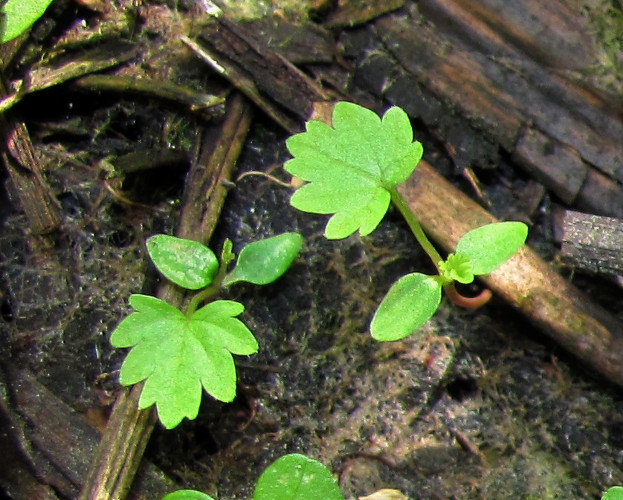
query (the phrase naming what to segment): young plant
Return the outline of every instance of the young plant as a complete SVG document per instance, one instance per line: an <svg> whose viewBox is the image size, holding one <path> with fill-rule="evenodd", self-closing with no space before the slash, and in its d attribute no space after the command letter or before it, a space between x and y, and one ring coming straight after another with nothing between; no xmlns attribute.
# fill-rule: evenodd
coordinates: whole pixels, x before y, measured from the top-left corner
<svg viewBox="0 0 623 500"><path fill-rule="evenodd" d="M381 119L374 112L353 103L341 102L334 107L331 125L316 120L308 121L305 132L290 137L285 144L293 157L283 166L287 172L306 183L292 195L290 202L293 207L306 212L331 215L325 229L325 236L329 239L345 238L357 231L363 236L370 234L378 226L392 202L404 217L415 237L437 269L437 275L431 276L419 273L406 275L395 283L382 301L371 322L371 334L377 340L388 341L401 339L411 334L432 317L440 303L442 289L457 302L469 302L457 294L454 283L471 283L477 275L488 274L507 260L523 245L527 236L527 226L520 222L504 222L487 225L470 231L461 238L454 253L443 259L423 231L416 217L396 188L412 174L423 154L422 144L413 140L413 131L407 114L398 107L391 107Z"/></svg>
<svg viewBox="0 0 623 500"><path fill-rule="evenodd" d="M241 281L261 285L273 282L288 269L302 247L302 237L296 233L285 233L274 237L251 243L242 249L234 268L228 273L228 267L235 259L231 241L226 240L219 260L209 248L198 242L165 235L154 235L146 241L149 256L159 271L168 279L180 287L198 291L190 300L184 312L158 298L139 294L130 295L129 303L136 310L123 320L112 333L110 341L115 348L132 348L123 363L120 372L120 383L127 386L145 380L138 406L143 409L156 404L160 421L168 429L177 426L184 417L193 419L197 416L203 389L216 399L226 402L232 401L236 393L236 371L232 355L250 355L257 352L258 344L250 330L237 318L245 309L238 301L214 299L223 289Z"/></svg>
<svg viewBox="0 0 623 500"><path fill-rule="evenodd" d="M257 481L252 500L343 500L344 498L332 474L322 463L300 454L290 454L281 457L272 463L262 474ZM214 500L211 496L194 490L178 490L165 496L161 500Z"/></svg>
<svg viewBox="0 0 623 500"><path fill-rule="evenodd" d="M330 471L322 463L300 454L289 454L278 459L269 466L259 478L253 493L253 500L343 500L344 498L335 479ZM208 495L194 490L179 490L165 496L161 500L215 500ZM406 500L405 496L397 490L384 489L364 498L372 500Z"/></svg>

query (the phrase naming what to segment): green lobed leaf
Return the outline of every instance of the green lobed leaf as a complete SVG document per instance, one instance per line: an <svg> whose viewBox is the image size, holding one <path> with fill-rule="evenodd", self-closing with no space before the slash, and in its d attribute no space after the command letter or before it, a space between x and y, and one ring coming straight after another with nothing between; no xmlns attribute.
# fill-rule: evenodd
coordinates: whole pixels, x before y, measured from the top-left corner
<svg viewBox="0 0 623 500"><path fill-rule="evenodd" d="M174 492L168 494L164 496L161 500L214 500L211 496L195 490L189 490L178 490Z"/></svg>
<svg viewBox="0 0 623 500"><path fill-rule="evenodd" d="M193 290L203 288L211 283L215 274L218 270L219 266L218 260L214 253L206 246L196 241L160 234L148 238L147 243L148 252L157 269L169 280L182 287Z"/></svg>
<svg viewBox="0 0 623 500"><path fill-rule="evenodd" d="M482 226L470 231L461 237L456 248L456 254L460 254L469 259L473 275L483 275L491 272L502 264L517 252L525 243L528 231L527 225L521 222L500 222Z"/></svg>
<svg viewBox="0 0 623 500"><path fill-rule="evenodd" d="M155 336L153 334L154 329L165 331L176 326L179 321L185 318L184 314L176 308L165 302L155 297L138 294L134 294L130 296L129 303L136 312L129 315L118 325L111 335L110 341L113 346L117 348L123 348L133 346L144 341L148 341ZM146 320L150 317L150 321Z"/></svg>
<svg viewBox="0 0 623 500"><path fill-rule="evenodd" d="M7 0L0 9L1 16L0 17L0 43L4 43L15 38L23 33L42 16L49 5L51 4L52 0Z"/></svg>
<svg viewBox="0 0 623 500"><path fill-rule="evenodd" d="M440 303L442 286L437 276L430 276L419 273L412 273L404 276L394 283L382 301L375 313L370 326L372 337L380 341L395 341L408 336L425 324L435 313Z"/></svg>
<svg viewBox="0 0 623 500"><path fill-rule="evenodd" d="M381 119L374 112L352 103L342 102L336 104L333 113L332 126L313 120L307 123L306 132L289 137L286 144L293 157L283 166L290 174L308 182L296 191L289 201L293 207L306 212L321 214L333 214L325 229L325 236L330 239L344 238L358 230L362 236L371 233L378 225L387 211L391 196L389 191L409 177L422 157L422 145L418 142L413 142L413 133L407 114L398 107L390 108Z"/></svg>
<svg viewBox="0 0 623 500"><path fill-rule="evenodd" d="M303 239L299 233L285 233L280 235L250 243L241 250L235 268L224 278L223 285L228 286L237 282L244 281L259 285L271 283L281 276L290 266L302 247Z"/></svg>
<svg viewBox="0 0 623 500"><path fill-rule="evenodd" d="M111 343L115 348L132 347L121 367L120 378L121 385L130 385L146 380L138 403L141 409L156 404L159 418L166 428L174 428L185 417L193 419L197 416L203 388L215 398L225 402L233 401L236 393L236 372L232 353L246 355L257 353L258 345L252 334L244 324L236 318L245 308L235 301L215 301L203 307L188 317L172 306L157 298L141 295L132 295L130 301L135 311L122 321L111 335Z"/></svg>
<svg viewBox="0 0 623 500"><path fill-rule="evenodd" d="M321 463L303 455L297 454L290 454L279 458L269 466L259 478L254 491L253 500L343 500L343 496L336 481L330 471Z"/></svg>
<svg viewBox="0 0 623 500"><path fill-rule="evenodd" d="M610 488L605 492L601 498L601 500L623 500L623 487L617 486L615 486Z"/></svg>
<svg viewBox="0 0 623 500"><path fill-rule="evenodd" d="M236 317L244 311L244 306L236 301L224 300L217 300L206 305L192 314L193 326L197 328L196 336L201 337L201 330L205 332L209 331L211 336L218 334L219 341L229 352L239 355L250 355L258 352L258 344L255 338L249 329Z"/></svg>

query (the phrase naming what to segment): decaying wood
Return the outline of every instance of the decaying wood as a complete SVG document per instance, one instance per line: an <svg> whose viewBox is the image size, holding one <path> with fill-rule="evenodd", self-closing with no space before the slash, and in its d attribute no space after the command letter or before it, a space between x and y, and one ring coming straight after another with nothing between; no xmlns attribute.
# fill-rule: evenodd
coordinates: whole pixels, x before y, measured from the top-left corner
<svg viewBox="0 0 623 500"><path fill-rule="evenodd" d="M115 92L119 94L130 93L144 95L174 102L186 107L188 111L198 114L206 119L210 119L222 113L221 106L224 102L224 98L193 91L187 87L182 86L169 82L155 81L115 75L89 75L76 79L71 86L84 91L95 92L100 91Z"/></svg>
<svg viewBox="0 0 623 500"><path fill-rule="evenodd" d="M224 203L228 189L227 183L232 179L233 170L244 145L246 137L253 115L251 106L239 94L230 99L229 108L229 117L218 132L220 137L216 138L210 137L210 132L206 132L206 136L198 153L197 164L206 165L210 168L191 170L187 178L182 205L182 211L178 229L178 233L184 237L193 238L202 234L206 241L210 238L218 221L220 210Z"/></svg>
<svg viewBox="0 0 623 500"><path fill-rule="evenodd" d="M56 397L27 372L5 364L6 381L0 383L6 400L0 403L5 419L10 419L10 429L15 434L13 447L17 456L15 460L22 463L20 481L13 483L18 489L10 492L20 498L57 498L54 492L64 498L76 498L94 452L98 445L99 435L83 418ZM135 490L141 493L134 498L157 498L175 486L149 463L143 462ZM31 491L32 496L25 496ZM2 451L10 453L8 449Z"/></svg>
<svg viewBox="0 0 623 500"><path fill-rule="evenodd" d="M346 1L340 1L336 9L330 12L324 23L324 25L332 29L357 26L363 24L384 14L398 9L405 4L405 0L385 0L381 2L371 2L367 0L348 0Z"/></svg>
<svg viewBox="0 0 623 500"><path fill-rule="evenodd" d="M565 262L575 268L592 271L593 272L619 275L623 274L623 220L609 217L599 216L572 211L566 211L563 221L563 232L561 253Z"/></svg>
<svg viewBox="0 0 623 500"><path fill-rule="evenodd" d="M263 50L268 49L277 52L289 62L298 65L302 64L321 63L332 64L335 54L335 47L334 36L328 31L314 23L307 22L303 23L299 22L296 23L278 15L276 16L267 16L242 22L235 27L239 32L243 32L256 39L260 38L265 45Z"/></svg>
<svg viewBox="0 0 623 500"><path fill-rule="evenodd" d="M549 187L563 202L570 204L574 202L586 179L588 171L588 167L575 150L533 128L528 127L523 130L517 142L513 157L514 161L522 165L528 173L544 185Z"/></svg>
<svg viewBox="0 0 623 500"><path fill-rule="evenodd" d="M445 126L444 114L464 117L467 126L510 153L514 161L568 204L576 202L601 215L623 217L622 193L623 171L620 160L623 156L623 123L620 112L620 100L610 95L589 76L601 64L594 31L583 16L566 2L557 0L544 4L538 0L532 0L510 4L502 0L425 0L417 3L417 9L404 9L375 20L368 31L369 39L378 41L348 52L350 56L359 58L358 81L424 120L441 139L450 129ZM596 177L602 190L612 194L606 200L591 193Z"/></svg>
<svg viewBox="0 0 623 500"><path fill-rule="evenodd" d="M487 286L500 297L523 314L546 334L593 369L619 386L623 386L623 325L604 309L594 304L576 288L558 274L533 251L527 245L516 255L499 268L483 279ZM471 229L497 221L494 217L460 191L451 185L424 161L413 174L399 189L419 218L423 228L434 241L448 251L452 251L461 236Z"/></svg>
<svg viewBox="0 0 623 500"><path fill-rule="evenodd" d="M35 152L26 127L24 123L11 117L0 116L0 127L4 134L6 146L2 153L2 157L12 183L17 197L28 219L31 232L35 235L47 234L58 228L61 220L59 206L50 189L43 177L43 168Z"/></svg>
<svg viewBox="0 0 623 500"><path fill-rule="evenodd" d="M136 57L139 52L135 46L126 44L115 43L104 46L100 46L82 53L70 60L56 65L40 65L32 68L23 81L12 84L18 89L0 101L0 112L4 112L22 99L25 95L51 87L85 75L100 71L120 64Z"/></svg>
<svg viewBox="0 0 623 500"><path fill-rule="evenodd" d="M43 176L43 167L33 147L26 125L16 116L11 113L0 114L0 128L5 144L1 154L4 163L14 188L15 193L28 219L30 229L33 235L39 235L51 233L59 226L61 219L59 206ZM2 64L4 68L5 60L10 60L25 38L21 37L6 46L2 52ZM0 97L4 97L8 94L4 80L0 78Z"/></svg>
<svg viewBox="0 0 623 500"><path fill-rule="evenodd" d="M250 125L251 117L249 106L241 96L235 95L228 101L226 118L217 138L206 137L202 146L203 153L191 169L185 190L182 217L176 234L180 237L198 240L204 243L210 239L223 204L226 192L225 182L231 179L231 174ZM109 500L125 498L130 488L156 421L155 409L139 410L138 405L142 384L136 384L131 390L122 392L115 405L80 496L84 500ZM158 297L177 306L181 305L183 298L178 287L165 283L157 292Z"/></svg>
<svg viewBox="0 0 623 500"><path fill-rule="evenodd" d="M58 66L41 66L32 70L28 75L27 81L17 84L18 90L9 95L4 87L0 85L0 95L4 98L0 102L0 126L6 139L6 147L1 154L22 207L29 220L31 232L35 234L50 233L60 225L60 209L43 176L43 168L34 150L26 126L18 118L5 112L28 93L46 88L89 73L113 66L128 60L137 54L137 49L126 45L121 48L118 43L113 47L100 47L82 55L74 60Z"/></svg>
<svg viewBox="0 0 623 500"><path fill-rule="evenodd" d="M306 75L281 55L268 47L265 41L245 32L239 27L223 18L213 17L205 26L201 35L201 44L186 38L185 43L194 50L198 56L229 81L277 123L287 130L294 130L298 128L297 116L310 116L315 102L328 100L327 94L321 89Z"/></svg>

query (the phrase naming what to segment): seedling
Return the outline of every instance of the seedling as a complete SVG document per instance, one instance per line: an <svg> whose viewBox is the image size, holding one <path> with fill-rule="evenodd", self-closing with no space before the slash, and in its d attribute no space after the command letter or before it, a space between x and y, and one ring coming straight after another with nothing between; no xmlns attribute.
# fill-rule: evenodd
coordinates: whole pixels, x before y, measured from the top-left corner
<svg viewBox="0 0 623 500"><path fill-rule="evenodd" d="M302 247L302 237L296 233L285 233L274 237L251 243L242 249L234 268L228 273L228 266L235 260L231 241L227 240L223 246L220 259L206 246L198 242L165 235L154 235L146 241L149 256L159 271L169 280L181 287L198 292L190 299L184 312L158 298L139 294L130 295L129 303L136 310L123 320L112 333L110 341L115 348L132 347L120 369L120 382L127 387L145 380L138 406L143 409L156 404L160 421L168 429L177 426L184 417L193 419L197 416L203 389L216 399L225 402L231 402L236 394L236 371L232 355L251 355L258 351L258 343L250 330L237 318L244 310L244 305L234 300L214 300L222 290L236 283L245 282L261 285L273 282L288 269Z"/></svg>
<svg viewBox="0 0 623 500"><path fill-rule="evenodd" d="M8 0L2 3L0 10L2 17L0 24L0 43L4 43L13 39L20 35L24 32L42 16L52 0Z"/></svg>
<svg viewBox="0 0 623 500"><path fill-rule="evenodd" d="M290 454L279 458L266 469L259 478L253 493L253 500L343 500L344 498L332 474L322 463L300 454ZM208 495L194 490L180 490L164 496L162 500L215 500Z"/></svg>
<svg viewBox="0 0 623 500"><path fill-rule="evenodd" d="M322 463L300 454L289 454L278 459L269 466L262 474L258 480L253 495L253 500L343 500L344 498L335 479L330 471ZM194 490L179 490L165 496L162 500L215 500L208 495ZM372 500L406 500L405 496L397 490L384 489L364 498Z"/></svg>
<svg viewBox="0 0 623 500"><path fill-rule="evenodd" d="M440 303L442 289L457 302L470 303L455 290L455 282L470 284L476 276L490 273L517 252L525 242L527 235L527 226L520 222L504 222L487 225L468 232L459 241L455 252L443 259L425 234L416 217L396 188L410 176L421 159L423 152L422 144L413 140L413 131L407 114L398 107L391 107L381 119L374 112L352 103L340 102L333 109L332 126L320 121L312 120L307 123L306 131L288 138L286 145L293 157L283 166L287 172L307 183L295 191L290 200L292 206L304 212L331 215L324 232L328 239L346 238L358 230L363 237L374 231L385 215L391 201L404 217L416 239L431 259L437 270L437 275L431 276L419 273L409 274L401 278L392 286L375 313L370 326L372 336L377 340L388 341L404 338L418 329L432 317Z"/></svg>
<svg viewBox="0 0 623 500"><path fill-rule="evenodd" d="M272 463L260 477L256 485L253 496L253 500L293 500L297 499L314 500L343 500L343 496L329 470L320 462L299 454L292 454L281 457ZM194 490L179 490L165 496L161 500L214 500L211 496ZM406 500L406 496L397 490L389 489L382 489L368 496L358 498L373 500ZM610 488L601 496L601 500L623 500L623 487L615 486Z"/></svg>

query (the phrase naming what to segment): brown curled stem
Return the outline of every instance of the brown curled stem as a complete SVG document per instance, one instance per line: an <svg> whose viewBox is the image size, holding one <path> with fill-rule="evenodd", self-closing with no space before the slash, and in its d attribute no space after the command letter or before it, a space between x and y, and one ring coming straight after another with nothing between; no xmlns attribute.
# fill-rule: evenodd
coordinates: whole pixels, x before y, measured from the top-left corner
<svg viewBox="0 0 623 500"><path fill-rule="evenodd" d="M449 300L455 305L465 308L474 309L478 308L486 304L492 298L492 292L488 289L483 289L480 294L474 297L467 297L459 293L456 288L454 282L444 285L444 291Z"/></svg>

